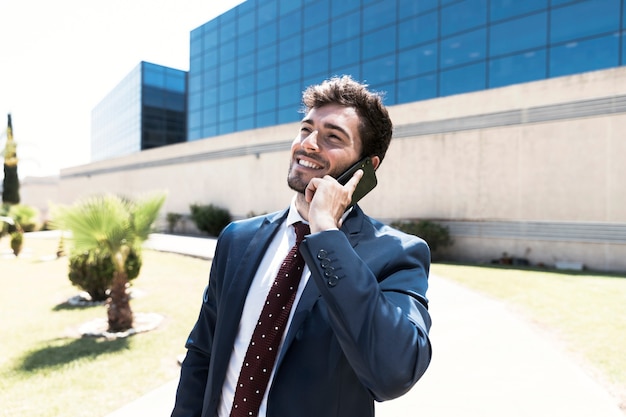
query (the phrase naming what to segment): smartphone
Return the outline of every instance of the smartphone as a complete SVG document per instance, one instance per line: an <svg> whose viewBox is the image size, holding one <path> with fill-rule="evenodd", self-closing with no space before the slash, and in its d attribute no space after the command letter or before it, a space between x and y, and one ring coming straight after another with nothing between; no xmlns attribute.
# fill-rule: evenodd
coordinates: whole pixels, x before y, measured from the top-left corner
<svg viewBox="0 0 626 417"><path fill-rule="evenodd" d="M362 169L364 173L355 190L352 196L352 200L350 206L352 206L377 186L377 180L372 162L370 157L365 157L353 165L338 177L336 179L340 184L345 185L352 177L357 170Z"/></svg>

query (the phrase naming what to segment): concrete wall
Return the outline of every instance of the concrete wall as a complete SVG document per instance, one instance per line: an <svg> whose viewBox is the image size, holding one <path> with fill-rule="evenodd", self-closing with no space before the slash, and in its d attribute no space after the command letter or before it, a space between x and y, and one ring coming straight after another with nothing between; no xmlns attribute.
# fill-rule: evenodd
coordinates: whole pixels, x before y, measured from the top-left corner
<svg viewBox="0 0 626 417"><path fill-rule="evenodd" d="M390 107L395 129L391 147L379 171L379 187L360 203L367 213L384 221L407 218L426 218L441 221L450 228L456 244L443 252L444 256L462 260L485 261L500 257L503 253L550 265L560 261L579 262L590 268L606 270L626 270L626 111L626 67ZM168 198L163 212L188 213L190 203L214 203L228 208L235 217L281 209L286 206L292 194L286 185L290 142L299 130L295 123L160 148L125 157L62 170L59 185L59 202L70 203L84 195L105 191L133 195L152 190L168 190Z"/></svg>

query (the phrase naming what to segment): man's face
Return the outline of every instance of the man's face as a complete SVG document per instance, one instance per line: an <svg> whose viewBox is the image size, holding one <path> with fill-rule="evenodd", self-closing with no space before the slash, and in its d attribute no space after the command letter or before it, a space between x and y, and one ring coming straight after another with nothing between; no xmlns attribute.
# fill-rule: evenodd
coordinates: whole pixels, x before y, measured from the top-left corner
<svg viewBox="0 0 626 417"><path fill-rule="evenodd" d="M345 107L333 104L329 104L319 108L311 109L301 122L300 133L294 140L291 147L291 159L288 177L288 186L298 192L304 192L310 180L315 177L321 178L327 174L336 177L357 161L361 154L362 144L358 129L359 119L355 109L351 107Z"/></svg>

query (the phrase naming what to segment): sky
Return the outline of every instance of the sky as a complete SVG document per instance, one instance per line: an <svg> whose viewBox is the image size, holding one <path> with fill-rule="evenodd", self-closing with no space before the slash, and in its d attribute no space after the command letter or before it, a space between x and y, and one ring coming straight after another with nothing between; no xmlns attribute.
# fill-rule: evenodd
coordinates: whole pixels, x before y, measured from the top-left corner
<svg viewBox="0 0 626 417"><path fill-rule="evenodd" d="M18 171L20 177L56 175L64 168L90 163L91 111L141 60L187 71L189 67L189 37L192 30L242 2L236 0L0 0L0 124L0 150L4 149L8 113L12 115L13 136L17 145Z"/></svg>

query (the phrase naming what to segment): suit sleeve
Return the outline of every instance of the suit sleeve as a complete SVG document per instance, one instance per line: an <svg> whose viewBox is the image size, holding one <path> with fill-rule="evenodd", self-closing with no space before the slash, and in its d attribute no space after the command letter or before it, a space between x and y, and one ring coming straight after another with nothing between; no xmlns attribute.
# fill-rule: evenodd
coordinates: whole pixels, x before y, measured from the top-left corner
<svg viewBox="0 0 626 417"><path fill-rule="evenodd" d="M430 259L430 252L426 243L421 239L398 232L383 234L365 241L353 248L344 233L338 229L309 235L302 244L301 251L311 271L311 275L327 304L330 324L349 363L364 386L368 388L376 400L383 401L401 396L409 390L425 372L430 362L431 348L428 333L431 322L427 307L426 291Z"/></svg>

